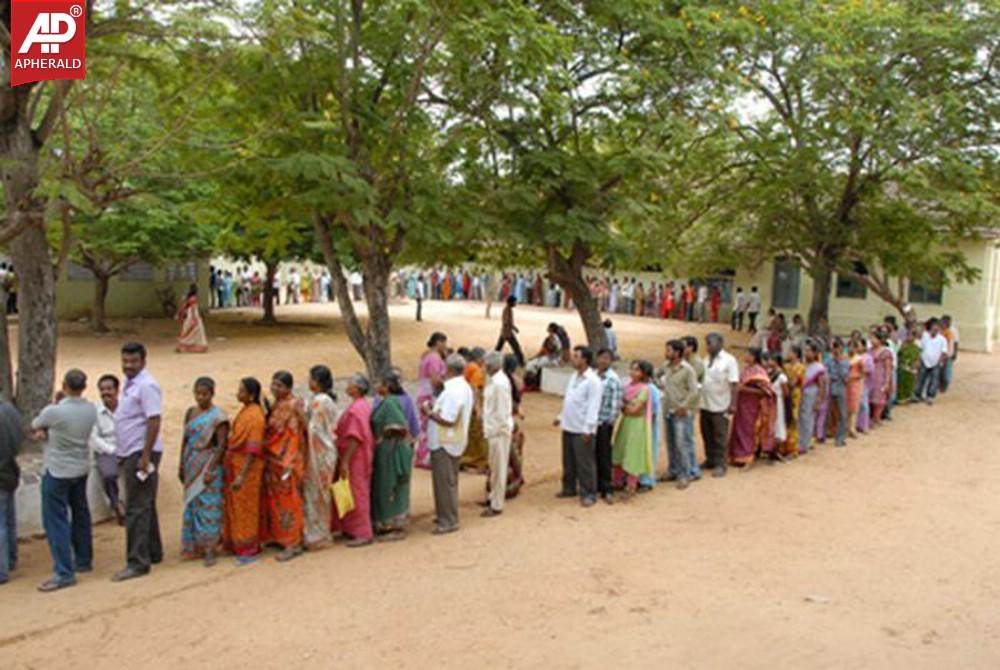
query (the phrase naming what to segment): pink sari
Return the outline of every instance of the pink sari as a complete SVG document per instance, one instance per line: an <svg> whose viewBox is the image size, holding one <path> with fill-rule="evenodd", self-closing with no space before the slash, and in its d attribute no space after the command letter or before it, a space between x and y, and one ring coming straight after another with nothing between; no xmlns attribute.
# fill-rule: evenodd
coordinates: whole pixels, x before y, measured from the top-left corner
<svg viewBox="0 0 1000 670"><path fill-rule="evenodd" d="M737 406L729 442L730 462L735 465L749 465L755 460L758 449L765 453L771 453L774 449L774 436L773 427L776 414L776 396L767 373L762 366L752 365L741 372L740 384L741 388L738 394ZM741 387L750 387L763 393L756 393Z"/></svg>
<svg viewBox="0 0 1000 670"><path fill-rule="evenodd" d="M332 530L342 532L354 539L371 539L373 535L370 507L371 501L371 484L375 443L370 423L371 409L365 398L357 398L339 418L335 432L337 449L342 465L341 471L346 466L355 508L341 519L337 512L335 501L332 519ZM349 462L345 461L349 439L357 441L358 445Z"/></svg>
<svg viewBox="0 0 1000 670"><path fill-rule="evenodd" d="M435 395L430 379L435 376L443 379L447 370L444 362L436 350L425 354L421 360L418 373L418 388L416 401L420 414L420 433L418 445L416 451L415 466L429 470L430 466L430 451L428 443L427 431L428 417L425 407L429 402L433 403Z"/></svg>

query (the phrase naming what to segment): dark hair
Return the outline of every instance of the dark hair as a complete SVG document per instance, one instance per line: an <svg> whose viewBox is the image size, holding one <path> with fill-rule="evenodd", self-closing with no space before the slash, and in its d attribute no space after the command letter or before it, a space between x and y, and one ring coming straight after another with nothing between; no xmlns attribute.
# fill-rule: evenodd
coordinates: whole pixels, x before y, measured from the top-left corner
<svg viewBox="0 0 1000 670"><path fill-rule="evenodd" d="M811 338L806 340L805 344L805 348L813 351L818 354L822 351L818 342Z"/></svg>
<svg viewBox="0 0 1000 670"><path fill-rule="evenodd" d="M749 355L753 358L756 364L761 364L763 359L763 350L755 347L756 348L749 348L747 351Z"/></svg>
<svg viewBox="0 0 1000 670"><path fill-rule="evenodd" d="M82 392L86 387L87 377L85 373L78 369L74 368L67 371L64 376L64 385L70 390L76 392Z"/></svg>
<svg viewBox="0 0 1000 670"><path fill-rule="evenodd" d="M519 365L519 361L516 355L512 354L506 354L503 359L502 369L510 376L516 371Z"/></svg>
<svg viewBox="0 0 1000 670"><path fill-rule="evenodd" d="M781 353L775 352L765 353L765 359L773 361L780 368L783 364L783 357Z"/></svg>
<svg viewBox="0 0 1000 670"><path fill-rule="evenodd" d="M464 346L458 348L456 353L464 358L468 361L472 358L472 353L470 349Z"/></svg>
<svg viewBox="0 0 1000 670"><path fill-rule="evenodd" d="M427 348L432 348L436 346L439 342L446 342L448 338L443 332L439 331L432 333L427 343Z"/></svg>
<svg viewBox="0 0 1000 670"><path fill-rule="evenodd" d="M611 356L613 359L613 352L608 348L605 347L598 350L596 354L595 358L605 355Z"/></svg>
<svg viewBox="0 0 1000 670"><path fill-rule="evenodd" d="M188 290L187 297L189 298L193 296L197 296L198 292L198 287L196 283L191 283Z"/></svg>
<svg viewBox="0 0 1000 670"><path fill-rule="evenodd" d="M683 356L685 349L685 342L680 339L672 339L667 341L666 345L673 350L679 354Z"/></svg>
<svg viewBox="0 0 1000 670"><path fill-rule="evenodd" d="M381 383L385 385L391 395L402 395L404 392L401 382L401 373L396 369L392 369L381 377Z"/></svg>
<svg viewBox="0 0 1000 670"><path fill-rule="evenodd" d="M309 372L310 378L315 381L320 388L320 392L329 396L334 401L338 400L333 389L333 377L329 368L324 365L316 365L311 368Z"/></svg>
<svg viewBox="0 0 1000 670"><path fill-rule="evenodd" d="M793 345L791 348L791 352L795 353L797 357L801 360L803 357L803 353L801 345Z"/></svg>
<svg viewBox="0 0 1000 670"><path fill-rule="evenodd" d="M255 377L246 377L240 380L240 384L251 397L251 400L254 404L261 405L261 384Z"/></svg>
<svg viewBox="0 0 1000 670"><path fill-rule="evenodd" d="M684 344L692 349L692 352L697 353L699 347L697 338L689 335L681 338Z"/></svg>
<svg viewBox="0 0 1000 670"><path fill-rule="evenodd" d="M648 360L644 360L633 361L633 365L637 367L643 375L646 380L650 379L653 375L653 366Z"/></svg>
<svg viewBox="0 0 1000 670"><path fill-rule="evenodd" d="M517 297L513 295L509 295L507 299L507 304L512 307L516 305L518 301L517 302Z"/></svg>
<svg viewBox="0 0 1000 670"><path fill-rule="evenodd" d="M116 390L117 390L121 387L118 379L115 375L111 374L104 374L99 378L98 383L98 388L105 382L112 382Z"/></svg>
<svg viewBox="0 0 1000 670"><path fill-rule="evenodd" d="M475 361L479 361L483 359L486 353L484 349L480 347L474 347L469 351L471 358Z"/></svg>
<svg viewBox="0 0 1000 670"><path fill-rule="evenodd" d="M121 347L121 355L134 355L138 354L142 360L145 360L147 355L146 349L143 344L136 342L128 342Z"/></svg>
<svg viewBox="0 0 1000 670"><path fill-rule="evenodd" d="M613 327L613 325L611 319L605 319L602 324L604 328L608 328L609 329Z"/></svg>
<svg viewBox="0 0 1000 670"><path fill-rule="evenodd" d="M272 376L272 381L277 381L291 390L294 385L294 379L292 374L287 371L281 370L276 372Z"/></svg>
<svg viewBox="0 0 1000 670"><path fill-rule="evenodd" d="M215 392L215 383L213 379L207 376L203 376L196 379L194 383L194 388L204 388L208 390L213 396Z"/></svg>
<svg viewBox="0 0 1000 670"><path fill-rule="evenodd" d="M578 353L586 362L588 366L593 366L594 357L594 353L588 346L579 345L574 347L574 351ZM556 324L552 324L553 326Z"/></svg>

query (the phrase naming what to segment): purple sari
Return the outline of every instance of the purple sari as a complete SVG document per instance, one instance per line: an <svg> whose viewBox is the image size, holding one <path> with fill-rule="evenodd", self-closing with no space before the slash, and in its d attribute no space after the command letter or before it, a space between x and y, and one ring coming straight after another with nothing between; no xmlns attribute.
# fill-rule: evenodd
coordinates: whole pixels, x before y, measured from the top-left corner
<svg viewBox="0 0 1000 670"><path fill-rule="evenodd" d="M868 432L870 425L870 401L872 389L874 388L874 361L870 353L863 354L864 383L859 411L857 421L857 430L864 432Z"/></svg>

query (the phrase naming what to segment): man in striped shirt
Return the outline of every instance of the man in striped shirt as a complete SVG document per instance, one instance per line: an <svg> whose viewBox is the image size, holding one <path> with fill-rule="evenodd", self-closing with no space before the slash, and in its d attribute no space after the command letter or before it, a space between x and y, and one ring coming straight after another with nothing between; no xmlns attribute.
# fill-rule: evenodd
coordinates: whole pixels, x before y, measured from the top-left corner
<svg viewBox="0 0 1000 670"><path fill-rule="evenodd" d="M598 490L599 495L607 504L613 504L614 500L612 481L612 439L614 427L622 408L624 391L622 383L616 372L611 368L614 356L611 350L606 348L599 351L597 357L597 370L603 389L598 422L598 430L596 438L596 451Z"/></svg>

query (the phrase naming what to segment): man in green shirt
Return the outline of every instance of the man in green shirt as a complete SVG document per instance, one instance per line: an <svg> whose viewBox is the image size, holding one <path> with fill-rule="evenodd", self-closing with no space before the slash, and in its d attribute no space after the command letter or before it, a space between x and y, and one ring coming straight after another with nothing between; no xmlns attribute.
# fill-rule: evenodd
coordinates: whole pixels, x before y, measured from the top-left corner
<svg viewBox="0 0 1000 670"><path fill-rule="evenodd" d="M686 343L680 340L669 340L666 345L667 364L658 375L658 384L663 391L663 405L666 428L669 464L668 471L661 481L677 481L677 489L686 489L691 481L700 479L700 471L694 452L693 429L693 419L698 407L700 388L695 370L684 358Z"/></svg>

